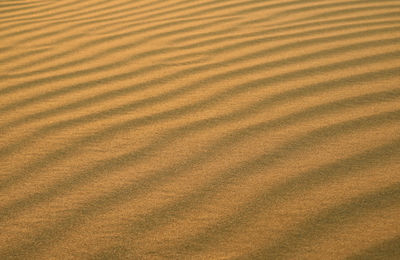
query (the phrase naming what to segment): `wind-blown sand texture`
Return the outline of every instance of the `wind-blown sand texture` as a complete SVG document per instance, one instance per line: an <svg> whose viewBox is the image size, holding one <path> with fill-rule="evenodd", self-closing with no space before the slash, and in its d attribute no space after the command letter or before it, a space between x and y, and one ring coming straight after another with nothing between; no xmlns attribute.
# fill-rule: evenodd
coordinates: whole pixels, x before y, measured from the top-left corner
<svg viewBox="0 0 400 260"><path fill-rule="evenodd" d="M400 0L201 0L1 0L0 9L0 259L353 259L400 259Z"/></svg>

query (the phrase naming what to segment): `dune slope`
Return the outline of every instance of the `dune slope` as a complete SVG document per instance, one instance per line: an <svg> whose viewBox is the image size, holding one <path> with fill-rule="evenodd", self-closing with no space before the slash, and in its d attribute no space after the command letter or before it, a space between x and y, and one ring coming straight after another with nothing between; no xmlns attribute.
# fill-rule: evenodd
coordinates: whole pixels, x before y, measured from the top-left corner
<svg viewBox="0 0 400 260"><path fill-rule="evenodd" d="M209 0L199 1L177 0L62 0L8 1L0 2L0 259L371 259L399 259L400 250L400 2L396 0L308 0Z"/></svg>

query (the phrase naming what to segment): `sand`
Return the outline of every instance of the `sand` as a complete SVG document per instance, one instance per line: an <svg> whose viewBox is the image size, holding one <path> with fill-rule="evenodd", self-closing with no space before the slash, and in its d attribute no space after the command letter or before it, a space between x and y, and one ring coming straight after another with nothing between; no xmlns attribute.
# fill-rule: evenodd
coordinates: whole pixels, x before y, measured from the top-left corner
<svg viewBox="0 0 400 260"><path fill-rule="evenodd" d="M396 0L308 0L203 0L58 0L2 0L0 4L0 259L371 259L400 259L400 2Z"/></svg>

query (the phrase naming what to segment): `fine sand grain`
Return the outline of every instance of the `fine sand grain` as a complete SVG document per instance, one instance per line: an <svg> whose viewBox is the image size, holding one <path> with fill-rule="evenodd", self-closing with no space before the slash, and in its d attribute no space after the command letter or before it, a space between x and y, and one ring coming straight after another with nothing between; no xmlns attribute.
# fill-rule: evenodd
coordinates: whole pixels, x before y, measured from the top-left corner
<svg viewBox="0 0 400 260"><path fill-rule="evenodd" d="M0 259L357 259L400 259L400 0L394 0L198 0L1 0L0 5Z"/></svg>

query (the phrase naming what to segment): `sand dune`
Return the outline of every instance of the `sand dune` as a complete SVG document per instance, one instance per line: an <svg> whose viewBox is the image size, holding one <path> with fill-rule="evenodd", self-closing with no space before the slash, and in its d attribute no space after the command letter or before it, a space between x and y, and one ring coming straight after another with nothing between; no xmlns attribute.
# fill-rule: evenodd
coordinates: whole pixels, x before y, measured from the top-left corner
<svg viewBox="0 0 400 260"><path fill-rule="evenodd" d="M346 259L400 259L400 4L398 0L369 1L315 0L304 1L216 0L113 0L11 1L3 0L0 6L0 259Z"/></svg>

